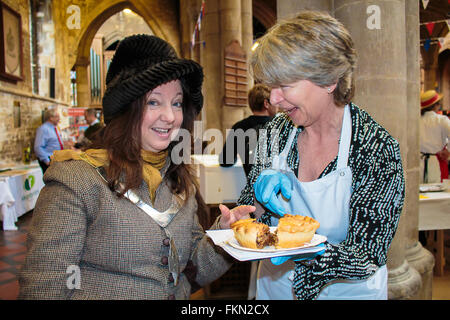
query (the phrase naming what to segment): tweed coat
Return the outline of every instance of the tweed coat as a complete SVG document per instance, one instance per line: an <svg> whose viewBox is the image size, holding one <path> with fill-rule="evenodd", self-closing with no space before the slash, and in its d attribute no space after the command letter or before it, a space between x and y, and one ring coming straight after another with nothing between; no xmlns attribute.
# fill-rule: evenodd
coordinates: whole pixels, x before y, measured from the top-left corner
<svg viewBox="0 0 450 320"><path fill-rule="evenodd" d="M44 177L45 186L41 191L34 211L27 241L28 253L19 275L20 292L19 299L165 299L170 298L189 299L191 286L185 275L181 274L179 282L175 287L167 263L169 246L163 242L167 237L162 228L140 209L125 198L118 198L108 187L97 171L86 162L78 160L52 163ZM180 269L184 269L190 259L197 268L198 272L195 281L202 286L213 281L226 272L231 265L230 258L206 236L197 219L197 203L193 194L176 215L167 227L175 241L179 255ZM161 212L168 209L173 199L165 178L157 189L154 207ZM136 192L144 202L151 203L147 186L144 182ZM72 281L77 267L80 272L79 290ZM168 162L161 171L163 178L168 166Z"/></svg>

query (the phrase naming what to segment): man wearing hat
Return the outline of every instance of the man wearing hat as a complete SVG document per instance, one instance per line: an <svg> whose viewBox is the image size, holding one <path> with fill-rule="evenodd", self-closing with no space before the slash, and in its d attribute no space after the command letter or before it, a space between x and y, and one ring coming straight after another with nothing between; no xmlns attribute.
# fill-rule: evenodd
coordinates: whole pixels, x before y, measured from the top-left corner
<svg viewBox="0 0 450 320"><path fill-rule="evenodd" d="M420 133L421 170L421 183L435 183L442 182L443 179L448 179L449 174L448 170L449 152L447 149L450 137L450 121L448 117L437 113L441 107L441 101L443 96L434 90L429 90L421 93L421 115L419 127Z"/></svg>

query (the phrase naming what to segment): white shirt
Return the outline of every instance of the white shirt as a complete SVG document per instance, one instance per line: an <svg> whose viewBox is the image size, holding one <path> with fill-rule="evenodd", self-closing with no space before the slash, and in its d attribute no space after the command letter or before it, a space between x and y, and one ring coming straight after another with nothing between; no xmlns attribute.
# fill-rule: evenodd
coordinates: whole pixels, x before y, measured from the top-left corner
<svg viewBox="0 0 450 320"><path fill-rule="evenodd" d="M420 152L434 154L442 150L448 143L450 139L450 119L446 116L438 114L433 111L428 111L421 116L419 125L420 139Z"/></svg>

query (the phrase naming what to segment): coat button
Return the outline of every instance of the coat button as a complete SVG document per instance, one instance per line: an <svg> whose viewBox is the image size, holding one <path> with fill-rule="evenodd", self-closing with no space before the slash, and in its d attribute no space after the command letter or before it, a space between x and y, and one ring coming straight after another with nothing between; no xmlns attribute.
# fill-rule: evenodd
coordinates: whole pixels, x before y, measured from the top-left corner
<svg viewBox="0 0 450 320"><path fill-rule="evenodd" d="M165 238L163 241L163 243L165 246L169 246L170 244L170 239L169 238Z"/></svg>
<svg viewBox="0 0 450 320"><path fill-rule="evenodd" d="M167 265L168 263L168 257L167 256L163 256L161 259L161 263L164 265Z"/></svg>
<svg viewBox="0 0 450 320"><path fill-rule="evenodd" d="M168 296L168 300L175 300L175 296L176 295L172 294Z"/></svg>

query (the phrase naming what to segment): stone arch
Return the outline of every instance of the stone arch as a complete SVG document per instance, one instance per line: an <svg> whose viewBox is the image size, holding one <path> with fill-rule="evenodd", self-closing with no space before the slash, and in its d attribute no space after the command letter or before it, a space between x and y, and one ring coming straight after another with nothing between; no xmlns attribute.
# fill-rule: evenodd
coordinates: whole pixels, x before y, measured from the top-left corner
<svg viewBox="0 0 450 320"><path fill-rule="evenodd" d="M253 16L267 29L268 29L273 25L275 24L277 19L276 12L270 2L264 1L253 1L252 4Z"/></svg>
<svg viewBox="0 0 450 320"><path fill-rule="evenodd" d="M81 29L77 47L77 55L75 60L74 67L77 73L77 102L78 106L87 106L89 99L89 87L87 75L87 68L89 64L91 43L96 33L103 23L113 15L125 9L129 9L140 15L153 31L155 35L160 37L171 43L178 52L180 45L180 37L178 25L178 21L175 22L164 19L168 13L173 16L178 16L176 6L170 1L165 2L163 6L160 1L136 0L125 1L121 0L111 1L106 0L99 3L89 14L87 23L83 24ZM154 12L165 13L161 18Z"/></svg>
<svg viewBox="0 0 450 320"><path fill-rule="evenodd" d="M104 35L103 41L104 39L104 47L107 48L113 44L117 43L125 36L120 32L115 31L107 35L108 36Z"/></svg>

